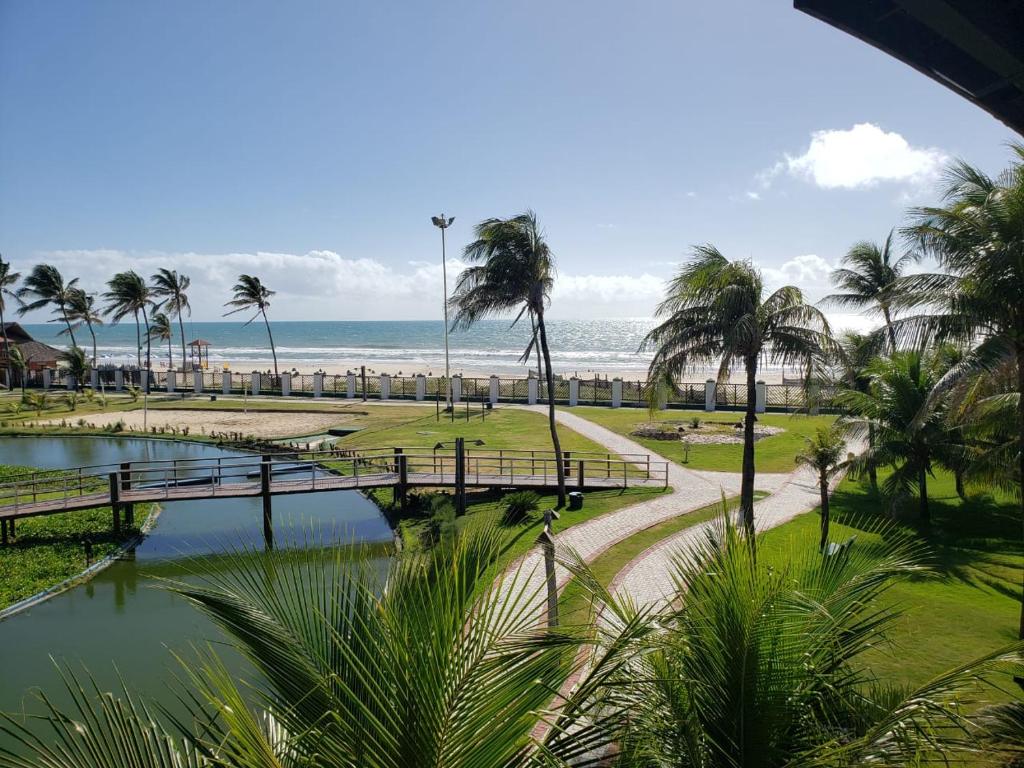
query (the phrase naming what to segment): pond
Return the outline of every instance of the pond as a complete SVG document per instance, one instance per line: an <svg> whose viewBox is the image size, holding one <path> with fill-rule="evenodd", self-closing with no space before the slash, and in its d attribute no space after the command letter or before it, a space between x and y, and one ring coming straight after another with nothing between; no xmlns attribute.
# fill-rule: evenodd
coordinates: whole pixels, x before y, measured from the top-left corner
<svg viewBox="0 0 1024 768"><path fill-rule="evenodd" d="M167 700L167 684L181 670L170 651L190 653L191 646L222 638L218 629L188 603L158 587L158 577L183 578L181 564L187 556L190 571L225 567L219 554L239 547L262 548L262 504L258 497L165 502L157 526L129 558L117 562L94 579L0 623L0 711L38 711L38 704L29 693L39 687L63 702L60 678L50 656L81 670L83 664L105 689L116 688L118 673L137 694ZM51 469L132 461L243 455L204 444L130 438L0 438L0 462ZM274 523L279 543L291 532L299 539L312 528L314 540L388 542L392 533L375 504L354 491L274 497ZM226 660L233 667L243 663L229 654Z"/></svg>

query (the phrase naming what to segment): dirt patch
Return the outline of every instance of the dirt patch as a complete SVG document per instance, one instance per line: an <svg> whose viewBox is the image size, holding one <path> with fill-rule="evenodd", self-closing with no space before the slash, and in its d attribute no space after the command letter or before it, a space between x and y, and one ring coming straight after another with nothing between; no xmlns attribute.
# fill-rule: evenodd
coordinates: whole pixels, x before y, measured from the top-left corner
<svg viewBox="0 0 1024 768"><path fill-rule="evenodd" d="M631 433L632 436L655 440L676 441L685 440L692 444L741 444L743 440L742 419L734 423L708 422L701 421L695 426L692 421L672 420L668 421L648 422L637 425ZM755 441L784 432L784 428L755 423L754 434Z"/></svg>
<svg viewBox="0 0 1024 768"><path fill-rule="evenodd" d="M175 428L182 432L187 427L190 434L238 433L259 438L274 438L309 435L321 432L346 420L344 414L302 412L294 413L251 411L247 414L241 411L151 409L148 414L147 427L167 430ZM88 415L85 419L87 426L101 428L122 421L126 431L143 432L143 410ZM51 420L40 424L56 424L61 420Z"/></svg>

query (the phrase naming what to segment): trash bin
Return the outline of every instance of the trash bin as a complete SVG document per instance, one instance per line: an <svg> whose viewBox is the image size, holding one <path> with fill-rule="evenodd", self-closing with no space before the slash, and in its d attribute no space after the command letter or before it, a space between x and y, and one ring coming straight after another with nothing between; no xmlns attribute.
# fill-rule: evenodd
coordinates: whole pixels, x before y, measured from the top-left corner
<svg viewBox="0 0 1024 768"><path fill-rule="evenodd" d="M578 510L583 508L583 493L578 491L568 493L568 510Z"/></svg>
<svg viewBox="0 0 1024 768"><path fill-rule="evenodd" d="M215 395L211 395L210 397L210 401L215 401L217 400L217 396Z"/></svg>

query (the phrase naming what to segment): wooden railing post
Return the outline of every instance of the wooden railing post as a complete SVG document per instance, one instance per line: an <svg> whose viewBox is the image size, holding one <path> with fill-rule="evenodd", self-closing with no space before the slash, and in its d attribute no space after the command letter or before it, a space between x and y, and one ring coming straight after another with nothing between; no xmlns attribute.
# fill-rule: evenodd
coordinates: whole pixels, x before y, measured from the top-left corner
<svg viewBox="0 0 1024 768"><path fill-rule="evenodd" d="M563 470L565 477L571 477L571 451L563 451ZM556 458L557 461L557 455Z"/></svg>
<svg viewBox="0 0 1024 768"><path fill-rule="evenodd" d="M112 472L109 476L109 491L111 503L112 513L113 531L115 535L119 535L121 530L121 518L120 513L121 509L120 498L120 483L117 472Z"/></svg>
<svg viewBox="0 0 1024 768"><path fill-rule="evenodd" d="M584 491L585 479L584 460L580 459L577 464L577 489L580 491Z"/></svg>
<svg viewBox="0 0 1024 768"><path fill-rule="evenodd" d="M463 516L466 512L465 469L465 439L461 437L456 438L455 475L456 511L456 516Z"/></svg>
<svg viewBox="0 0 1024 768"><path fill-rule="evenodd" d="M260 489L262 500L263 522L263 532L266 549L273 549L274 544L272 522L271 479L271 456L263 455L260 465Z"/></svg>
<svg viewBox="0 0 1024 768"><path fill-rule="evenodd" d="M401 447L394 448L395 462L395 469L399 475L398 482L393 489L393 502L400 505L402 510L406 510L407 498L408 470L407 457Z"/></svg>
<svg viewBox="0 0 1024 768"><path fill-rule="evenodd" d="M128 491L131 487L131 462L125 462L120 464L121 472L120 491ZM125 524L130 527L134 525L134 506L131 502L123 505L125 520Z"/></svg>
<svg viewBox="0 0 1024 768"><path fill-rule="evenodd" d="M7 521L8 520L4 519L0 521L0 543L5 547L8 543L8 528Z"/></svg>

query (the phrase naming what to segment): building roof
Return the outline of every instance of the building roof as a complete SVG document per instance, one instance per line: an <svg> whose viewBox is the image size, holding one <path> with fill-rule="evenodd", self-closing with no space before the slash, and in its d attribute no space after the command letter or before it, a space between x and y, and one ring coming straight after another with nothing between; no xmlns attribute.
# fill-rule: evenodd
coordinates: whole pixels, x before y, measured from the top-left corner
<svg viewBox="0 0 1024 768"><path fill-rule="evenodd" d="M59 360L62 355L62 351L41 342L31 340L31 341L16 343L27 363L32 364L54 363Z"/></svg>
<svg viewBox="0 0 1024 768"><path fill-rule="evenodd" d="M33 341L33 339L18 322L6 322L4 325L4 331L9 341L13 343L19 343Z"/></svg>
<svg viewBox="0 0 1024 768"><path fill-rule="evenodd" d="M210 342L202 339L197 339L188 343L188 346L201 347L205 347L210 346Z"/></svg>
<svg viewBox="0 0 1024 768"><path fill-rule="evenodd" d="M794 0L794 7L860 39L901 60L973 102L1019 133L1024 133L1024 4L1016 0Z"/></svg>

